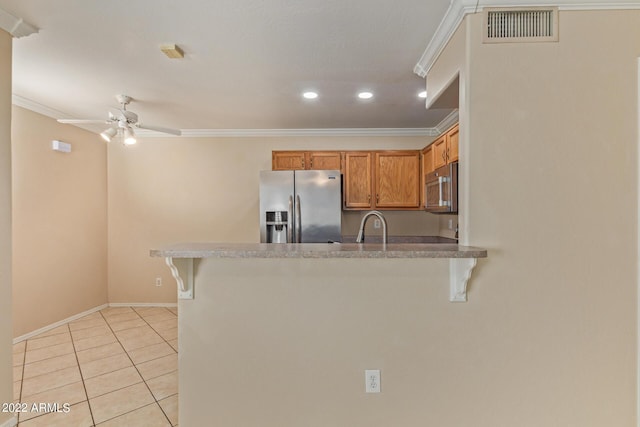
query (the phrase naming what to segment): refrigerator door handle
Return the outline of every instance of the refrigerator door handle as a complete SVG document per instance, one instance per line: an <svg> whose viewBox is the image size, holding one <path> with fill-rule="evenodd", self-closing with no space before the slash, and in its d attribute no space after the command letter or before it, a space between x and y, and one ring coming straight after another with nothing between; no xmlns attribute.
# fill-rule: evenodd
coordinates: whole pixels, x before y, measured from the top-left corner
<svg viewBox="0 0 640 427"><path fill-rule="evenodd" d="M287 222L287 243L292 243L293 241L292 217L293 213L293 196L291 195L290 194L288 203Z"/></svg>
<svg viewBox="0 0 640 427"><path fill-rule="evenodd" d="M296 243L301 243L301 236L302 232L301 225L301 207L300 196L296 194L296 202L295 206L296 212L295 219L296 217L296 223L295 227L296 231Z"/></svg>

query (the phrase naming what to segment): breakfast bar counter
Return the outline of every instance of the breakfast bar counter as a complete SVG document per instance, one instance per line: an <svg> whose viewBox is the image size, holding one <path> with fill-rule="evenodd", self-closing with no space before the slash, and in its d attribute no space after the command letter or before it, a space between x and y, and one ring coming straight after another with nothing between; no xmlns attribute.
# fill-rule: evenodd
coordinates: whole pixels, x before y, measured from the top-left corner
<svg viewBox="0 0 640 427"><path fill-rule="evenodd" d="M446 243L328 244L187 243L151 250L151 256L164 258L178 284L179 394L179 425L301 426L313 427L362 425L361 413L372 415L366 424L373 427L387 426L410 415L417 420L429 417L424 402L434 398L423 387L424 379L406 373L422 371L426 359L439 360L440 366L455 372L460 368L452 361L446 363L448 352L440 352L460 330L447 330L446 325L458 322L465 314L464 305L449 303L467 301L467 283L478 258L486 258L487 250ZM382 394L365 400L364 369L380 369L382 373ZM399 380L410 397L397 406L394 389ZM447 387L443 378L428 377L432 387ZM294 413L291 408L305 408Z"/></svg>
<svg viewBox="0 0 640 427"><path fill-rule="evenodd" d="M386 244L376 243L349 243L341 244L337 243L325 244L318 243L284 244L249 243L185 243L172 245L161 249L151 251L151 256L178 258L321 258L485 258L488 252L484 249L453 244L431 243L390 243Z"/></svg>

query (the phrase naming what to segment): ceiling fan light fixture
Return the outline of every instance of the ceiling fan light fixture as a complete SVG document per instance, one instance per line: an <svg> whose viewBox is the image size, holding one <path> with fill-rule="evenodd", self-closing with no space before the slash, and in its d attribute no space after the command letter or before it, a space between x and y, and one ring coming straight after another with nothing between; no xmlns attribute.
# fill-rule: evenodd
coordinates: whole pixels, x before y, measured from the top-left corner
<svg viewBox="0 0 640 427"><path fill-rule="evenodd" d="M123 141L125 145L132 145L136 143L137 142L134 134L131 128L130 127L126 127L125 129L124 127L124 136Z"/></svg>
<svg viewBox="0 0 640 427"><path fill-rule="evenodd" d="M116 136L117 132L118 131L114 128L110 127L102 132L100 135L106 142L110 142L112 138Z"/></svg>

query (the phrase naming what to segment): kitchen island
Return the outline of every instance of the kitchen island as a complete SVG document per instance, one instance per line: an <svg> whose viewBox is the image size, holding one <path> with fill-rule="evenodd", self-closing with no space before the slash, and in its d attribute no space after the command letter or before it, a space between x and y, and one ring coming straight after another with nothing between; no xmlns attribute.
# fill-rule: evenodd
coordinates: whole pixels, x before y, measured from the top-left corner
<svg viewBox="0 0 640 427"><path fill-rule="evenodd" d="M440 352L436 344L451 337L441 329L450 318L462 314L446 301L466 301L466 282L477 259L487 257L487 250L450 244L254 244L189 243L174 245L151 251L151 255L165 258L179 285L179 333L180 425L315 426L355 426L417 425L424 418L426 393L419 375L408 375ZM364 394L364 369L380 369L382 373L381 394Z"/></svg>

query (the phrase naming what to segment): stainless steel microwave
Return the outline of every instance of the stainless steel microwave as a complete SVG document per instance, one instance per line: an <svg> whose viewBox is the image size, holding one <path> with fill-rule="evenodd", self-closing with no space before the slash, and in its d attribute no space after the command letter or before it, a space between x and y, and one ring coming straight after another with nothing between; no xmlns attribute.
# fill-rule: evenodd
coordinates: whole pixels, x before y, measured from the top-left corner
<svg viewBox="0 0 640 427"><path fill-rule="evenodd" d="M425 175L425 211L435 213L457 213L458 209L458 161L441 167Z"/></svg>

